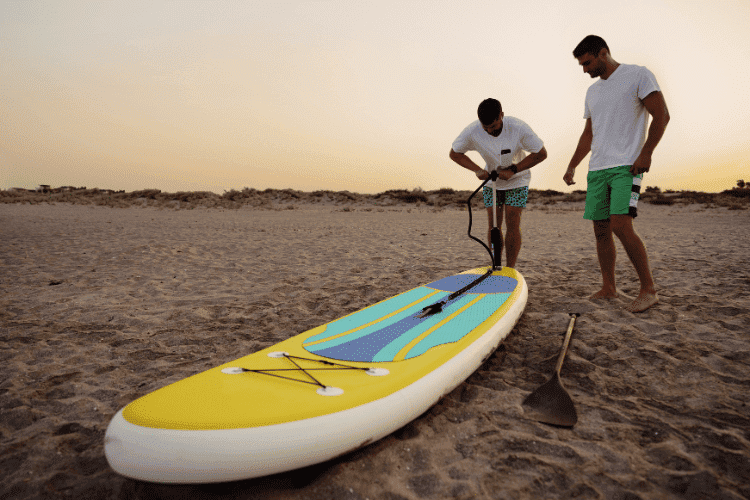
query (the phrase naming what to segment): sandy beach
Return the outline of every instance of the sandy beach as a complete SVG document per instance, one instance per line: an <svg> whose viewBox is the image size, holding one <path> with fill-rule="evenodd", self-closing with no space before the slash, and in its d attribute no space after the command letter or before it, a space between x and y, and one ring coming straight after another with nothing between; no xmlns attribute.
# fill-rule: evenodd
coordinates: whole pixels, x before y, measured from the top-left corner
<svg viewBox="0 0 750 500"><path fill-rule="evenodd" d="M345 203L329 199L315 204L292 200L270 207L172 209L152 206L113 207L64 203L0 204L0 499L348 499L352 500L481 499L750 499L750 209L641 203L635 224L648 248L661 302L643 314L625 312L626 301L592 301L587 298L601 283L591 223L582 219L582 202L531 203L522 220L524 243L517 267L529 283L529 301L520 322L492 357L463 384L411 424L366 448L318 466L265 478L214 485L158 485L126 479L109 469L103 453L103 435L113 414L129 402L160 387L257 350L421 284L488 263L488 253L466 236L468 213L460 208L409 204ZM563 383L576 404L580 421L572 430L553 427L526 418L521 402L551 375L571 311L581 313L562 373ZM622 292L636 296L639 282L619 242L617 277ZM486 214L476 211L474 235L484 238Z"/></svg>

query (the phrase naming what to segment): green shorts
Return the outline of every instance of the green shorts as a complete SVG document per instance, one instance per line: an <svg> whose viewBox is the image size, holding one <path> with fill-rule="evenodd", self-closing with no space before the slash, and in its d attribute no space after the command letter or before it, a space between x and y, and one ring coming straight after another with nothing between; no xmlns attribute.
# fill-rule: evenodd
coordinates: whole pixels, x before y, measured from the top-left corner
<svg viewBox="0 0 750 500"><path fill-rule="evenodd" d="M529 190L528 186L518 188L505 190L497 190L497 198L498 206L505 205L523 208L525 208L527 203ZM484 186L483 191L483 196L485 207L492 207L492 187L488 186Z"/></svg>
<svg viewBox="0 0 750 500"><path fill-rule="evenodd" d="M611 215L630 215L637 218L637 207L643 174L635 176L630 173L630 164L608 169L589 172L587 178L587 192L584 219L597 221L609 219Z"/></svg>

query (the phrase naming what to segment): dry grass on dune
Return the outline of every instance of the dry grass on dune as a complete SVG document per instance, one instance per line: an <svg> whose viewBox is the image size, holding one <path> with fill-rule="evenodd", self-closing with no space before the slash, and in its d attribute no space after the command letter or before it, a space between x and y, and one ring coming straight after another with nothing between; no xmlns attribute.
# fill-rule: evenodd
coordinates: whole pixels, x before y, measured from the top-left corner
<svg viewBox="0 0 750 500"><path fill-rule="evenodd" d="M42 191L10 190L0 191L0 203L40 204L45 203L68 203L76 205L108 206L113 208L148 207L179 210L201 208L238 209L245 207L270 210L294 209L299 204L373 207L408 206L464 209L471 191L448 188L426 191L419 188L390 190L377 194L360 194L347 191L333 191L325 190L306 192L289 189L271 189L259 190L246 187L240 191L232 189L220 195L206 191L199 191L168 193L157 189L149 189L130 192L84 188L65 191L54 189ZM642 201L658 205L679 205L702 204L707 208L722 207L734 210L744 210L750 206L750 189L733 189L718 193L708 193L688 191L662 193L658 188L648 188L641 196ZM585 201L585 191L579 190L568 193L551 190L539 190L531 189L529 193L529 203L548 206L560 203L581 202ZM473 200L473 208L483 207L481 192Z"/></svg>
<svg viewBox="0 0 750 500"><path fill-rule="evenodd" d="M251 188L245 188L240 191L232 190L220 194L204 191L168 193L155 189L150 189L130 192L95 189L85 189L63 192L53 190L45 192L15 191L0 191L0 203L26 203L30 204L51 203L67 203L85 205L108 206L116 208L143 207L178 209L212 208L229 209L238 209L244 207L273 210L292 208L297 204L374 205L385 206L405 204L424 204L436 206L457 205L463 204L470 193L445 189L429 192L420 189L410 190L393 190L374 195L366 195L342 191L323 191L305 192L289 189L278 190L274 189L258 190Z"/></svg>

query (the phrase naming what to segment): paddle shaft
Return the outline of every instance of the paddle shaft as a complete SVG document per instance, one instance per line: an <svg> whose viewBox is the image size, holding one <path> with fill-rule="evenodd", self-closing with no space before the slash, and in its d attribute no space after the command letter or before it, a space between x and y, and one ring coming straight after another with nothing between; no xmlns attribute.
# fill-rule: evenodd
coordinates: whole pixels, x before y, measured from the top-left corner
<svg viewBox="0 0 750 500"><path fill-rule="evenodd" d="M565 337L561 352L556 365L555 370L558 376L559 376L563 363L569 347L572 334L577 317L581 315L578 313L570 313L571 318L569 324Z"/></svg>

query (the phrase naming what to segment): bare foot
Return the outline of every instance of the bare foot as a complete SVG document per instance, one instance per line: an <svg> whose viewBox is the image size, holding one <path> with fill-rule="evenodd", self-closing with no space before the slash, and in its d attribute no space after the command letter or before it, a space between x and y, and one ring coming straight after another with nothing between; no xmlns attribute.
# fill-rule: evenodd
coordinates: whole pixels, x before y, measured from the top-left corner
<svg viewBox="0 0 750 500"><path fill-rule="evenodd" d="M615 299L620 297L620 292L616 290L613 291L608 289L603 288L589 297L590 300L605 299Z"/></svg>
<svg viewBox="0 0 750 500"><path fill-rule="evenodd" d="M656 293L651 293L641 292L637 298L625 309L631 312L642 312L646 310L659 302L658 297Z"/></svg>

